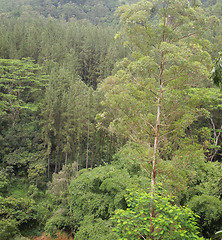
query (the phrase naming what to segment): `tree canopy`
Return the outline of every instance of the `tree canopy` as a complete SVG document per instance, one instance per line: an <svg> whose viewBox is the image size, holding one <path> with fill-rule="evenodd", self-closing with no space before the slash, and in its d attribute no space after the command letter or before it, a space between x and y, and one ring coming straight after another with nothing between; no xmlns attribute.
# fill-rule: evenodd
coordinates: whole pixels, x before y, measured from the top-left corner
<svg viewBox="0 0 222 240"><path fill-rule="evenodd" d="M60 237L79 240L100 239L210 239L220 235L222 218L221 135L222 130L221 121L222 111L221 78L221 1L156 0L128 1L83 0L79 1L51 0L0 0L0 239L9 240L25 240L50 233L52 238Z"/></svg>

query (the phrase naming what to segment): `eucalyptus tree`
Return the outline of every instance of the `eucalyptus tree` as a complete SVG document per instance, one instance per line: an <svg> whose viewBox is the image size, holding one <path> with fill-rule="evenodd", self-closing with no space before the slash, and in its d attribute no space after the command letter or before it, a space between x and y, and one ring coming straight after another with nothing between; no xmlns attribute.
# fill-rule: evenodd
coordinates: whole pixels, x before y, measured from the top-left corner
<svg viewBox="0 0 222 240"><path fill-rule="evenodd" d="M179 142L180 137L184 137L186 129L200 116L209 114L204 109L196 108L190 92L190 87L197 87L210 86L209 79L209 74L212 64L210 54L203 49L200 41L203 31L217 22L216 17L212 17L206 18L201 7L186 0L180 1L171 1L165 0L161 1L142 1L134 5L120 7L117 12L124 30L115 37L123 36L127 40L124 44L132 50L132 59L125 58L119 65L119 69L115 75L106 79L100 88L105 92L106 102L115 117L110 126L110 129L126 136L133 141L141 144L148 149L147 163L151 163L150 174L151 172L151 196L153 197L155 193L156 180L158 164L164 159L171 158L173 151L180 147ZM150 215L150 238L153 239L154 228L152 222L155 217L155 213L153 205L151 200ZM170 155L166 156L166 151L171 151Z"/></svg>

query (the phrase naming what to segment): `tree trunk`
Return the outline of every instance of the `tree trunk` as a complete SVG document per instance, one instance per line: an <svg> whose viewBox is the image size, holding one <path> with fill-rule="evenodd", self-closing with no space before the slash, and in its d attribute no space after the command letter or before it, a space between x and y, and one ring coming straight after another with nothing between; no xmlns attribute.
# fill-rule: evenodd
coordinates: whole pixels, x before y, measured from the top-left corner
<svg viewBox="0 0 222 240"><path fill-rule="evenodd" d="M48 174L47 175L49 180L50 172L50 155L48 155Z"/></svg>
<svg viewBox="0 0 222 240"><path fill-rule="evenodd" d="M67 165L68 159L68 152L66 150L65 157L65 165Z"/></svg>
<svg viewBox="0 0 222 240"><path fill-rule="evenodd" d="M109 145L108 158L108 164L112 163L111 162L112 150L112 146L113 142L112 144L113 140L113 135L111 135L111 137Z"/></svg>
<svg viewBox="0 0 222 240"><path fill-rule="evenodd" d="M102 155L101 151L102 153L101 146L102 142L101 144L102 140L101 142L102 134L100 130L99 137L99 142L98 151L98 155L97 166L101 166L100 165Z"/></svg>
<svg viewBox="0 0 222 240"><path fill-rule="evenodd" d="M91 161L91 169L93 169L93 165L95 156L95 136L96 138L95 129L94 132L93 137L92 148Z"/></svg>
<svg viewBox="0 0 222 240"><path fill-rule="evenodd" d="M214 136L213 139L214 137L214 146L216 147L218 146L218 142L221 134L221 132L218 132L217 134L216 129L212 116L210 119L211 125L212 123ZM214 147L213 152L208 158L209 161L213 161L213 160L217 153L219 149L220 148L215 148ZM222 130L222 126L221 125L220 130Z"/></svg>
<svg viewBox="0 0 222 240"><path fill-rule="evenodd" d="M57 173L57 160L55 163L55 168L54 172Z"/></svg>
<svg viewBox="0 0 222 240"><path fill-rule="evenodd" d="M89 139L90 127L89 118L88 121L88 125L87 140L87 144L86 159L86 169L88 169L89 154Z"/></svg>
<svg viewBox="0 0 222 240"><path fill-rule="evenodd" d="M61 169L61 161L59 159L58 166L58 173Z"/></svg>
<svg viewBox="0 0 222 240"><path fill-rule="evenodd" d="M156 124L155 129L155 134L153 150L153 159L152 163L151 182L151 194L150 213L150 239L154 239L152 235L154 231L154 227L152 223L152 219L155 217L154 202L155 189L156 181L156 170L158 154L158 150L159 134L160 123L161 109L161 101L163 92L162 89L162 83L160 86L158 101L157 112Z"/></svg>
<svg viewBox="0 0 222 240"><path fill-rule="evenodd" d="M164 61L164 52L162 52L161 59L160 67L159 68L160 72L159 79L159 94L157 100L157 113L156 118L155 133L153 149L153 159L152 163L151 182L151 194L150 213L150 239L154 240L153 239L154 227L152 221L153 218L155 218L154 199L156 182L156 169L158 157L158 148L159 138L159 134L161 115L161 102L163 94L163 81ZM165 41L165 37L163 33L163 41Z"/></svg>

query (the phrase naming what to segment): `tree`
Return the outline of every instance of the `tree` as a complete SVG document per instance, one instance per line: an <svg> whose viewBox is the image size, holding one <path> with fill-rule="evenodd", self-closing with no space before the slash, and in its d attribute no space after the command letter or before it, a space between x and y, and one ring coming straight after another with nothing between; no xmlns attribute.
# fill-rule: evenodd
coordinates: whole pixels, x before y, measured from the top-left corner
<svg viewBox="0 0 222 240"><path fill-rule="evenodd" d="M41 90L45 88L45 81L46 79L44 75L40 73L41 68L36 64L34 64L32 60L28 59L17 60L15 59L0 59L0 70L1 74L0 81L0 104L1 110L0 114L3 115L7 114L10 116L10 120L12 128L14 128L17 120L18 120L21 111L37 111L39 106L36 100L40 98L41 94Z"/></svg>
<svg viewBox="0 0 222 240"><path fill-rule="evenodd" d="M189 1L170 1L166 0L157 2L147 1L143 1L130 6L124 6L118 9L117 13L120 18L120 22L123 26L125 36L128 41L124 44L132 49L132 60L124 59L119 65L119 70L115 76L107 78L101 87L105 94L107 106L108 104L113 111L114 119L110 126L111 130L126 136L133 141L141 144L147 147L153 158L148 160L152 162L151 175L151 197L154 197L155 193L157 170L157 165L163 159L171 158L173 150L171 148L171 155L165 156L162 154L168 148L173 146L178 147L176 143L179 137L184 136L186 130L198 117L208 113L201 108L197 109L192 102L192 97L189 96L190 87L202 87L208 83L211 60L210 56L203 48L199 40L201 32L210 25L217 21L215 17L205 18L203 11L198 5L191 5ZM152 223L155 218L155 213L153 205L151 200L150 209L150 238L153 239L154 227Z"/></svg>
<svg viewBox="0 0 222 240"><path fill-rule="evenodd" d="M13 169L15 175L25 176L30 175L30 181L34 180L33 177L35 175L37 180L38 176L34 174L37 170L43 173L45 169L45 165L41 163L42 157L42 141L40 135L40 123L39 114L47 78L48 77L41 72L42 69L30 59L0 59L0 66L1 75L0 80L0 103L1 127L0 131L1 137L1 158L0 160L3 167Z"/></svg>

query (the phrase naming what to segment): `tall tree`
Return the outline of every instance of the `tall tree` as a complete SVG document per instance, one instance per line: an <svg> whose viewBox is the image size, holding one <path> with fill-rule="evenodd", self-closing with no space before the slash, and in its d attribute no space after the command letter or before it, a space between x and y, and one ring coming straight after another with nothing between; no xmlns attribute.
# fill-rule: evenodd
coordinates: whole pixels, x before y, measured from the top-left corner
<svg viewBox="0 0 222 240"><path fill-rule="evenodd" d="M162 1L143 1L130 6L124 6L118 9L117 13L124 28L124 35L127 39L125 45L129 46L133 52L132 56L132 60L124 59L119 65L120 70L113 77L109 77L101 86L105 93L107 102L114 111L115 120L112 122L111 127L118 132L128 136L132 140L145 146L149 149L149 153L152 159L148 157L148 161L152 162L151 173L151 196L154 197L155 192L157 169L158 164L164 157L161 152L177 141L179 136L183 136L187 127L196 119L205 112L200 109L196 108L192 102L192 97L189 93L189 87L201 87L208 83L211 60L210 56L203 48L199 40L201 32L211 24L218 20L214 17L205 18L203 10L197 5L192 5L188 0L178 1L172 1L164 0ZM154 228L152 222L155 217L155 213L153 205L151 200L150 211L150 238L153 239Z"/></svg>

